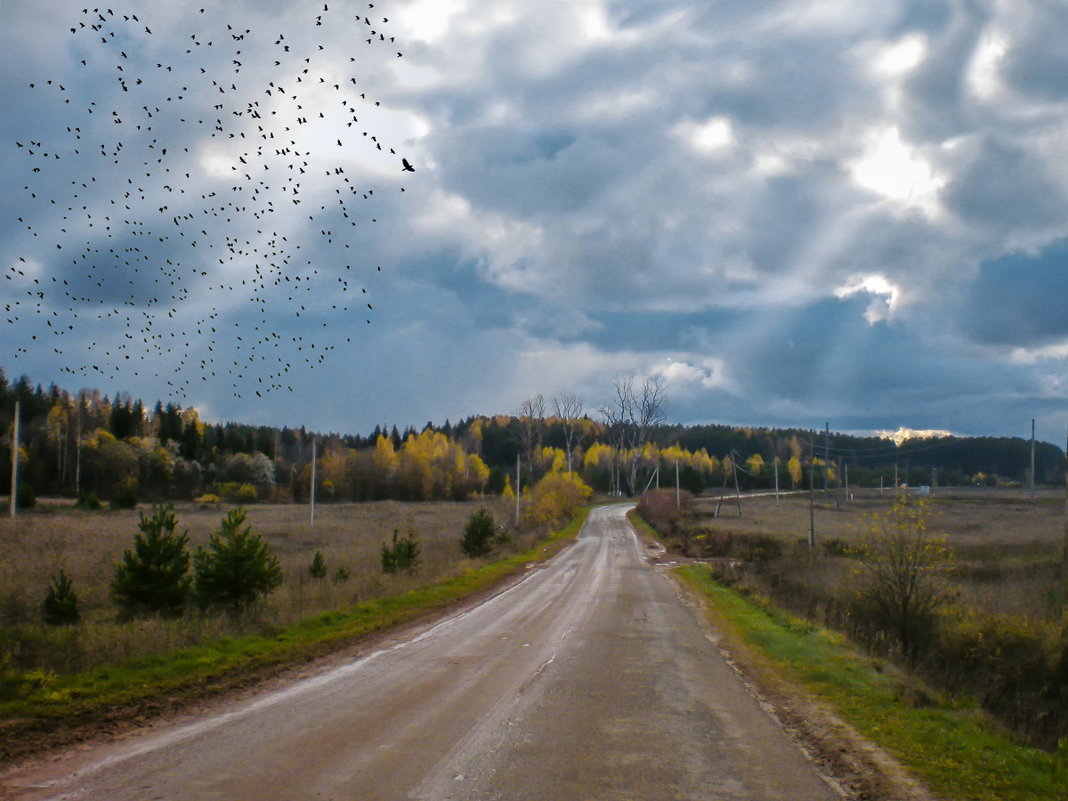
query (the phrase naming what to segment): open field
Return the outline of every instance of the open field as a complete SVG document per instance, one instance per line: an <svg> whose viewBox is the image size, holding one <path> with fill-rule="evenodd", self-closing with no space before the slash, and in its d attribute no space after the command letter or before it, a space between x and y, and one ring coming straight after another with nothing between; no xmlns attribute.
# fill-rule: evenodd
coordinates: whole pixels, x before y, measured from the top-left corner
<svg viewBox="0 0 1068 801"><path fill-rule="evenodd" d="M496 502L380 503L318 505L315 524L311 525L308 505L249 505L247 524L268 543L280 560L286 581L251 615L236 621L225 615L202 615L191 611L180 620L145 619L122 625L115 622L116 611L107 594L116 565L138 531L139 510L87 511L73 507L69 501L45 501L14 519L0 519L0 656L22 671L34 668L64 672L85 670L146 654L159 653L221 637L244 633L268 633L317 613L402 592L461 572L475 563L462 555L458 543L469 514L486 504L499 522L511 522L506 509ZM83 622L72 631L56 631L40 625L40 608L53 574L62 569L72 578ZM381 572L380 549L396 528L402 535L414 529L421 543L420 567L414 576L388 576ZM176 504L179 531L188 530L190 552L207 543L230 505ZM328 578L315 581L307 570L316 551L323 552ZM512 548L527 547L534 535L525 533ZM348 581L334 581L338 568L349 571Z"/></svg>
<svg viewBox="0 0 1068 801"><path fill-rule="evenodd" d="M944 535L954 555L954 577L962 600L993 612L1047 620L1060 620L1062 594L1055 573L1063 554L1065 519L1063 490L1039 490L1033 505L1024 490L949 488L933 490L930 497L928 529ZM790 548L805 549L810 527L809 494L803 493L773 497L743 498L741 518L734 499L700 498L695 503L697 529L710 535L767 536ZM816 552L822 554L857 545L872 515L886 513L893 505L893 490L854 490L852 500L845 504L841 491L826 495L818 488L814 496L814 521ZM848 566L843 560L824 560L810 569L818 572L820 581L833 584L843 580ZM712 516L719 501L719 517Z"/></svg>

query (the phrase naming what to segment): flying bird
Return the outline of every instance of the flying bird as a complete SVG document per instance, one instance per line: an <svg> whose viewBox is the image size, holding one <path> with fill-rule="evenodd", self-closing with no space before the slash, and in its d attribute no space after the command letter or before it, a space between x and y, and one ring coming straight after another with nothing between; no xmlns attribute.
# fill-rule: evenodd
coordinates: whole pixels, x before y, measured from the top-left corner
<svg viewBox="0 0 1068 801"><path fill-rule="evenodd" d="M80 348L85 357L77 372L111 375L125 362L143 362L177 391L190 385L188 371L197 370L206 382L222 363L239 397L252 378L268 392L293 386L280 380L296 362L292 354L313 352L306 369L323 364L336 345L316 338L310 327L288 341L274 332L272 314L295 302L324 328L345 323L348 306L337 302L349 285L317 264L341 261L341 248L366 247L356 237L357 220L377 221L345 203L359 193L339 163L323 164L327 181L305 187L303 177L320 156L301 150L289 132L295 125L315 127L319 133L345 131L357 120L356 105L367 97L346 96L343 83L333 83L338 105L324 105L263 78L273 63L276 75L325 85L325 74L308 53L277 40L260 53L241 52L250 30L218 23L209 14L191 26L184 45L168 51L167 34L152 37L159 60L144 64L137 38L152 35L151 20L107 11L87 28L84 21L70 27L72 37L94 32L78 52L86 69L112 69L113 82L101 81L81 95L81 111L70 107L70 92L46 76L29 84L45 101L59 103L66 130L29 131L16 142L27 169L24 201L34 220L15 244L50 270L55 291L25 273L9 271L4 276L22 293L5 308L11 326L39 320L63 348L52 346L58 356ZM232 177L227 188L200 189L201 166L183 143L202 136L227 144ZM232 330L215 326L221 312L203 300L221 296L230 303L253 303L257 316L235 320ZM341 23L308 49L315 53L351 40ZM103 143L95 154L74 146L84 134ZM184 331L211 329L208 342L191 341ZM101 109L111 109L109 132L95 123ZM292 199L293 211L310 209L303 217L285 213L281 200ZM230 84L212 80L225 66L233 69ZM347 152L363 142L335 136ZM320 114L310 122L303 108L315 102ZM375 189L363 186L362 197L373 205ZM114 345L101 325L117 326ZM63 177L50 165L63 156ZM385 149L375 136L369 155ZM16 357L31 358L29 348L18 347ZM272 98L270 109L259 105L264 94ZM54 247L52 257L39 248L42 243ZM68 193L61 188L64 177L70 177ZM415 170L402 158L402 172ZM343 219L350 233L337 233Z"/></svg>

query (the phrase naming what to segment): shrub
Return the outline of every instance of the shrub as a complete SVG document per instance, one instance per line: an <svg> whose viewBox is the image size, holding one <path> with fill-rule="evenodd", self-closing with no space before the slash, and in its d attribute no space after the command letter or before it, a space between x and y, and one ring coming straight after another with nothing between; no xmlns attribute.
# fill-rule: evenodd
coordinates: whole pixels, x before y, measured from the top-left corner
<svg viewBox="0 0 1068 801"><path fill-rule="evenodd" d="M79 495L77 505L82 508L89 510L98 510L103 507L96 492L92 491L86 492L83 490Z"/></svg>
<svg viewBox="0 0 1068 801"><path fill-rule="evenodd" d="M80 620L77 597L74 591L72 582L61 568L58 575L53 575L51 585L42 604L42 620L49 625L70 625L75 624Z"/></svg>
<svg viewBox="0 0 1068 801"><path fill-rule="evenodd" d="M420 547L416 533L412 529L402 538L398 538L398 530L393 530L392 545L382 544L381 559L383 573L394 574L402 571L412 573L416 570L419 562L419 555Z"/></svg>
<svg viewBox="0 0 1068 801"><path fill-rule="evenodd" d="M492 551L494 538L496 533L496 525L491 513L484 506L471 515L465 527L460 546L464 554L472 558L484 556Z"/></svg>
<svg viewBox="0 0 1068 801"><path fill-rule="evenodd" d="M847 542L839 538L829 538L821 542L821 547L825 555L829 557L841 557L849 555L850 548Z"/></svg>
<svg viewBox="0 0 1068 801"><path fill-rule="evenodd" d="M194 499L195 503L203 505L214 505L218 504L222 501L219 496L215 494L207 493L209 494L204 494Z"/></svg>
<svg viewBox="0 0 1068 801"><path fill-rule="evenodd" d="M278 559L258 535L253 534L250 527L241 528L248 515L243 508L231 509L221 522L220 531L211 535L208 549L198 548L194 558L195 593L198 604L203 608L212 605L226 606L235 612L247 608L260 597L269 593L282 584L283 574Z"/></svg>
<svg viewBox="0 0 1068 801"><path fill-rule="evenodd" d="M984 612L953 605L938 617L937 638L925 654L926 666L951 688L976 696L984 707L1011 724L1044 738L1052 746L1068 725L1068 710L1063 701L1063 692L1067 687L1064 658L1068 655L1068 642L1063 641L1058 624Z"/></svg>
<svg viewBox="0 0 1068 801"><path fill-rule="evenodd" d="M154 504L151 518L140 513L140 533L136 535L133 550L126 550L122 561L118 566L111 585L111 598L120 606L120 619L128 619L143 614L158 614L170 617L181 616L191 587L187 574L189 566L188 540L187 533L176 534L177 521L173 511L173 504L166 506Z"/></svg>
<svg viewBox="0 0 1068 801"><path fill-rule="evenodd" d="M131 476L121 482L116 489L110 501L110 505L114 508L121 509L131 509L137 506L138 498L138 484L136 478Z"/></svg>
<svg viewBox="0 0 1068 801"><path fill-rule="evenodd" d="M311 577L317 580L325 579L327 571L324 558L320 550L316 552L308 569Z"/></svg>
<svg viewBox="0 0 1068 801"><path fill-rule="evenodd" d="M932 632L934 611L952 598L943 576L951 557L944 538L930 534L926 525L927 511L925 501L901 494L890 511L880 516L874 516L866 537L856 554L858 558L856 575L858 597L876 623L897 639L907 660L913 661L921 640Z"/></svg>
<svg viewBox="0 0 1068 801"><path fill-rule="evenodd" d="M255 485L249 484L241 484L238 488L233 497L234 500L240 503L247 503L256 502L259 498L259 493Z"/></svg>
<svg viewBox="0 0 1068 801"><path fill-rule="evenodd" d="M250 483L239 483L230 481L219 483L215 485L216 495L220 497L239 504L253 503L259 500L259 491L255 485Z"/></svg>
<svg viewBox="0 0 1068 801"><path fill-rule="evenodd" d="M16 508L23 509L28 509L33 508L36 504L36 494L32 485L28 482L23 481L18 483L16 495Z"/></svg>
<svg viewBox="0 0 1068 801"><path fill-rule="evenodd" d="M771 536L758 534L742 535L737 539L736 548L742 558L750 562L763 563L774 561L782 555L783 547L780 541Z"/></svg>
<svg viewBox="0 0 1068 801"><path fill-rule="evenodd" d="M333 584L339 584L348 582L351 577L350 571L343 567L338 567L332 579Z"/></svg>
<svg viewBox="0 0 1068 801"><path fill-rule="evenodd" d="M524 513L525 521L537 525L549 525L572 518L592 494L592 489L575 473L552 472L545 475L535 486L531 494L530 502Z"/></svg>
<svg viewBox="0 0 1068 801"><path fill-rule="evenodd" d="M679 538L683 529L690 520L693 495L687 491L680 491L677 499L675 490L662 489L644 493L638 503L637 512L657 533L663 539Z"/></svg>

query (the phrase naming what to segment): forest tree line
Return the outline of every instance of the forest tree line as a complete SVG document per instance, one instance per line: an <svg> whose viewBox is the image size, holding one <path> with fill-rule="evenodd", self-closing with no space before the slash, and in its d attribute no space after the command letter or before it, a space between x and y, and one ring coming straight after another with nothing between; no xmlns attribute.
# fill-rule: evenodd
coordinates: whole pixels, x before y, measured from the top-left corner
<svg viewBox="0 0 1068 801"><path fill-rule="evenodd" d="M45 388L23 375L12 384L0 368L0 487L9 488L15 401L19 403L19 479L33 495L130 502L215 496L236 501L304 502L309 498L315 454L316 499L322 501L463 499L472 495L514 493L517 469L523 489L550 473L575 471L595 491L637 494L653 482L672 487L676 480L689 491L771 488L806 489L814 462L817 487L838 485L846 476L852 486L888 486L891 481L942 486L1024 484L1029 481L1030 441L1021 438L959 437L893 440L814 431L711 425L668 425L661 420L663 393L642 399L650 382L634 389L628 380L613 384L617 402L588 410L581 396L569 393L548 401L539 395L527 400L514 415L473 416L457 422L405 428L378 426L366 435L310 432L305 429L203 421L195 408L157 401L151 406L120 392L113 399L93 389L71 393L53 384ZM1054 445L1036 443L1036 484L1063 484L1065 454ZM652 404L643 417L643 401Z"/></svg>

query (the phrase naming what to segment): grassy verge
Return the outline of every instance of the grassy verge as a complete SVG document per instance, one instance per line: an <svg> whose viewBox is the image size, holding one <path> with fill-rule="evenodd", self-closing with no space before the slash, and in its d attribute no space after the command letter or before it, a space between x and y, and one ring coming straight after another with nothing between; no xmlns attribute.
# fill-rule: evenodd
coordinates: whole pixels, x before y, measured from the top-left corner
<svg viewBox="0 0 1068 801"><path fill-rule="evenodd" d="M91 717L119 706L152 706L155 699L177 696L196 696L213 689L239 686L243 681L282 666L303 662L355 642L361 638L446 609L461 600L487 590L523 570L532 562L546 561L576 537L591 509L587 507L565 528L540 541L532 549L394 597L367 602L310 617L271 636L252 635L229 638L159 656L147 657L81 674L63 676L35 671L17 678L23 684L18 697L0 704L0 753L9 731L17 738L20 727L30 724L53 726L62 721Z"/></svg>
<svg viewBox="0 0 1068 801"><path fill-rule="evenodd" d="M756 656L757 671L771 669L830 705L860 732L895 756L902 764L942 798L975 801L1065 801L1068 797L1068 741L1054 754L1021 745L999 731L968 702L953 698L932 699L909 690L908 681L881 668L881 664L847 646L842 636L745 597L716 582L707 568L696 564L675 571L684 581L709 599L710 614L728 642L738 644Z"/></svg>
<svg viewBox="0 0 1068 801"><path fill-rule="evenodd" d="M627 519L640 535L651 541L662 542L658 533L638 513L636 508L627 511Z"/></svg>

